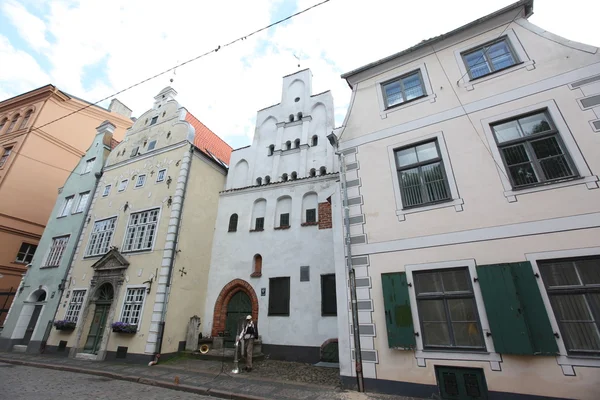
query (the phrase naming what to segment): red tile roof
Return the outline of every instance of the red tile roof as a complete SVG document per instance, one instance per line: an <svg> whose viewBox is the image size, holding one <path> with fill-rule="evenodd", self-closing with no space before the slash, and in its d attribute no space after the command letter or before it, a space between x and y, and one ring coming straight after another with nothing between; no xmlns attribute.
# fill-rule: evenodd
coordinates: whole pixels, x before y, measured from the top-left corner
<svg viewBox="0 0 600 400"><path fill-rule="evenodd" d="M233 149L224 141L207 127L188 111L186 114L186 121L190 123L195 129L194 145L210 157L211 155L217 158L229 166L230 156Z"/></svg>
<svg viewBox="0 0 600 400"><path fill-rule="evenodd" d="M120 142L117 140L113 138L111 138L110 147L111 150L115 149L115 148Z"/></svg>

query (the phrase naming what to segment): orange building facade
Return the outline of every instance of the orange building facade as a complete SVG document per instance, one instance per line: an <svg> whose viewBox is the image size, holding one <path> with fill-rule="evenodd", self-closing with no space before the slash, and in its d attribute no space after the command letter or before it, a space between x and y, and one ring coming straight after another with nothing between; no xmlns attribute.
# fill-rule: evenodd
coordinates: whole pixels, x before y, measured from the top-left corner
<svg viewBox="0 0 600 400"><path fill-rule="evenodd" d="M47 85L34 90L0 102L0 327L2 325L12 299L11 292L15 291L33 256L57 197L58 191L86 151L94 137L96 127L107 119L116 126L112 139L121 141L126 131L133 123L130 110L117 100L113 100L108 110L69 95L52 85ZM52 122L61 117L65 118Z"/></svg>

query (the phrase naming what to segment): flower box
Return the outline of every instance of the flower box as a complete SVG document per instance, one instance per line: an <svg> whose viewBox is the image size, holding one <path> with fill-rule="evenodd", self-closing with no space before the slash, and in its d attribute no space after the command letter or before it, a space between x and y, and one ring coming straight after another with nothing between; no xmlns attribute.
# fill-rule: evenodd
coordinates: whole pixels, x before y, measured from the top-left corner
<svg viewBox="0 0 600 400"><path fill-rule="evenodd" d="M113 332L120 333L126 333L133 334L137 332L137 325L121 322L116 322L112 324L112 328Z"/></svg>
<svg viewBox="0 0 600 400"><path fill-rule="evenodd" d="M58 321L54 321L54 325L57 330L67 331L71 331L74 330L76 326L76 322L72 321L64 320L56 320Z"/></svg>

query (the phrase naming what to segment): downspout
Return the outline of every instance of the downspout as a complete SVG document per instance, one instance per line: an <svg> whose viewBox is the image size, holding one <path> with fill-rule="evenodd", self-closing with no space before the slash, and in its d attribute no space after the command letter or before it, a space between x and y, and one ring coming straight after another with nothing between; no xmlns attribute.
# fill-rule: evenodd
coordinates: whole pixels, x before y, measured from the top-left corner
<svg viewBox="0 0 600 400"><path fill-rule="evenodd" d="M185 178L181 199L181 205L177 215L176 214L177 221L174 240L169 265L166 287L164 306L161 313L161 318L159 324L159 333L155 350L155 359L148 364L151 366L157 364L159 360L161 352L165 329L165 325L166 313L170 296L171 283L172 279L175 260L178 244L181 225L181 218L183 210L189 178L193 156L194 146L190 145L189 151L190 159L187 172Z"/></svg>

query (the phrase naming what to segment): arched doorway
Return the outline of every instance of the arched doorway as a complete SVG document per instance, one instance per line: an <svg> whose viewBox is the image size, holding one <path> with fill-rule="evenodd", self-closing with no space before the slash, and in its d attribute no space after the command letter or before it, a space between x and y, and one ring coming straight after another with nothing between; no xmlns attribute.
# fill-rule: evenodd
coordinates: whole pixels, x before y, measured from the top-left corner
<svg viewBox="0 0 600 400"><path fill-rule="evenodd" d="M106 324L109 311L111 307L114 294L113 286L109 283L105 283L96 290L94 298L95 308L93 317L88 335L84 347L84 352L88 353L97 354L99 350Z"/></svg>
<svg viewBox="0 0 600 400"><path fill-rule="evenodd" d="M212 337L225 336L231 337L235 336L235 327L232 332L231 325L227 325L229 311L232 311L230 318L232 321L235 312L240 316L252 315L254 320L258 321L259 312L258 299L252 285L241 279L234 279L224 286L216 300L214 309L212 330L211 333ZM229 306L234 296L238 296L232 305L230 310ZM228 336L223 334L229 330ZM242 293L243 295L237 294ZM249 308L247 306L248 302Z"/></svg>
<svg viewBox="0 0 600 400"><path fill-rule="evenodd" d="M46 291L42 289L38 289L29 296L27 301L31 303L35 303L33 306L33 310L23 338L21 341L21 345L28 345L37 325L39 317L44 305L43 303L46 299Z"/></svg>
<svg viewBox="0 0 600 400"><path fill-rule="evenodd" d="M225 330L229 334L225 336L225 347L234 347L238 327L239 323L243 321L246 316L252 314L252 304L249 296L245 292L240 290L232 296L227 306Z"/></svg>

